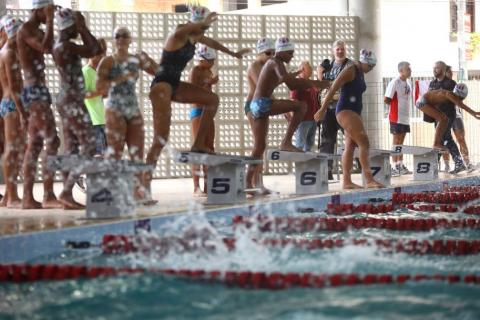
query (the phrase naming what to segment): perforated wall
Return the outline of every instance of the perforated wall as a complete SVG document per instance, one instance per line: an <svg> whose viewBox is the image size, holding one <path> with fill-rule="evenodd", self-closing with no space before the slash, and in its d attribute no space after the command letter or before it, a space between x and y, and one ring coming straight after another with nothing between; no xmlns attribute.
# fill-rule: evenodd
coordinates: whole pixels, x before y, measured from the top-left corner
<svg viewBox="0 0 480 320"><path fill-rule="evenodd" d="M324 59L330 57L330 47L335 39L340 38L347 42L349 56L357 56L357 19L353 17L269 16L235 15L221 15L216 23L208 30L207 35L213 37L232 50L248 47L254 49L257 38L288 36L296 43L296 53L289 67L293 72L302 60L309 60L314 68ZM220 106L216 118L216 139L215 144L217 152L245 155L249 155L253 144L252 134L243 110L247 90L246 79L247 66L255 59L255 52L240 60L219 52L215 71L219 74L220 82L213 90L220 95ZM187 18L186 14L135 13L85 12L86 20L90 29L95 36L105 38L109 44L108 52L112 53L113 31L116 26L125 26L129 28L133 37L131 52L143 50L158 62L160 58L164 40L178 24L186 22ZM190 105L174 103L172 107L172 125L170 137L170 146L177 149L189 149L192 141L189 119ZM152 77L143 73L137 84L137 95L144 113L146 136L146 151L150 147L153 137L152 112L148 94ZM157 178L185 177L190 176L190 168L173 163L165 150L153 175ZM287 125L283 116L271 117L268 139L269 148L278 146L284 135ZM53 96L59 92L59 76L52 59L47 57L47 81ZM265 169L267 174L283 174L291 171L291 163L267 163ZM289 91L285 85L281 85L274 93L275 97L287 99ZM15 10L9 13L27 19L30 10ZM183 75L184 81L194 63L190 63ZM60 126L58 115L56 123Z"/></svg>

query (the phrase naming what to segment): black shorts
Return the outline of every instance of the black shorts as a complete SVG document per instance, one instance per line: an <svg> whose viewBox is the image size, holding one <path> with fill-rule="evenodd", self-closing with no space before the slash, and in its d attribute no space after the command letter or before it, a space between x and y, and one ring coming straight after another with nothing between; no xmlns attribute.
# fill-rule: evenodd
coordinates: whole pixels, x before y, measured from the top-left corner
<svg viewBox="0 0 480 320"><path fill-rule="evenodd" d="M398 123L390 122L390 133L392 134L396 134L409 133L410 131L410 125L406 125Z"/></svg>

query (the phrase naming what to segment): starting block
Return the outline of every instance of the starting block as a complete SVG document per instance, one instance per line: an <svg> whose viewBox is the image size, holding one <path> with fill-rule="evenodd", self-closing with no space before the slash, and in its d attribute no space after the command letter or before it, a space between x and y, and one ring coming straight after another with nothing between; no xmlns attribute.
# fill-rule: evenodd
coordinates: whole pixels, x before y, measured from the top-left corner
<svg viewBox="0 0 480 320"><path fill-rule="evenodd" d="M337 155L309 152L292 152L277 150L268 150L267 156L269 161L289 161L295 163L296 189L296 194L320 194L328 191L328 160L340 157Z"/></svg>
<svg viewBox="0 0 480 320"><path fill-rule="evenodd" d="M207 204L228 204L241 202L246 200L246 196L245 189L246 185L245 174L245 168L247 164L259 164L263 163L263 159L255 159L250 157L219 154L207 154L191 152L177 152L174 157L174 161L184 164L191 164L204 165L208 166L207 189Z"/></svg>
<svg viewBox="0 0 480 320"><path fill-rule="evenodd" d="M370 169L372 172L372 174L376 181L386 186L391 185L391 171L390 156L398 152L390 150L374 149L370 148L369 151L369 155ZM354 157L359 158L359 150L357 147L354 152ZM344 148L339 148L337 152L341 154L344 152ZM365 186L365 178L362 171L362 181Z"/></svg>
<svg viewBox="0 0 480 320"><path fill-rule="evenodd" d="M86 208L86 218L112 218L126 216L134 214L136 206L136 202L134 198L134 192L135 182L134 175L140 172L151 171L154 167L143 163L124 160L119 160L95 158L77 155L70 155L66 156L54 156L48 157L47 166L50 170L69 171L75 174L86 174L87 195Z"/></svg>
<svg viewBox="0 0 480 320"><path fill-rule="evenodd" d="M393 145L392 150L400 154L412 154L414 162L413 173L413 181L430 181L438 179L439 158L439 154L445 153L442 151L430 148L424 147L401 145Z"/></svg>

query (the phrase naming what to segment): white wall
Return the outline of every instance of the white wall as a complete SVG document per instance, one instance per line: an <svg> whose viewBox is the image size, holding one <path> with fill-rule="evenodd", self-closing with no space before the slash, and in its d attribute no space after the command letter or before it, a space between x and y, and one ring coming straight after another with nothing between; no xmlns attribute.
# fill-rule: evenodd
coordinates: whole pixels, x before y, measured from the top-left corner
<svg viewBox="0 0 480 320"><path fill-rule="evenodd" d="M381 14L382 38L382 57L381 57L384 76L396 75L396 66L400 60L410 61L414 75L426 75L431 76L433 63L438 60L443 60L448 64L452 65L454 70L458 69L458 57L456 43L449 43L449 18L449 1L431 1L383 0Z"/></svg>

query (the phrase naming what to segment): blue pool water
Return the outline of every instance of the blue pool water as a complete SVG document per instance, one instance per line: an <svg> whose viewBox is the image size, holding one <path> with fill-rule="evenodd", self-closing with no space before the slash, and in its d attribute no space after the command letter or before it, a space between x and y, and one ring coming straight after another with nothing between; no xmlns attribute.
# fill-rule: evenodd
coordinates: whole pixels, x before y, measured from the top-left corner
<svg viewBox="0 0 480 320"><path fill-rule="evenodd" d="M311 289L293 289L276 291L244 289L150 273L92 279L14 284L0 284L0 319L252 319L480 319L480 285L456 284L429 281L414 283ZM329 250L306 251L291 247L281 248L269 248L252 241L270 235L244 228L232 228L231 219L207 217L197 213L176 218L153 232L166 236L180 237L193 229L209 231L208 244L216 246L217 251L199 250L191 252L170 251L161 253L114 255L103 255L101 249L69 250L46 256L37 257L28 262L47 263L158 268L283 272L349 273L428 274L480 274L480 255L457 256L411 255L403 253L385 253L374 247L347 246ZM442 229L424 232L398 232L371 228L341 232L278 234L274 236L303 238L324 237L381 239L386 238L437 239L480 239L480 230L458 229ZM386 216L452 218L473 218L460 213L424 213L400 209ZM226 236L233 236L238 239L236 248L233 252L226 249L220 239ZM311 213L296 213L300 216L325 216L324 211ZM355 214L362 218L366 214Z"/></svg>

